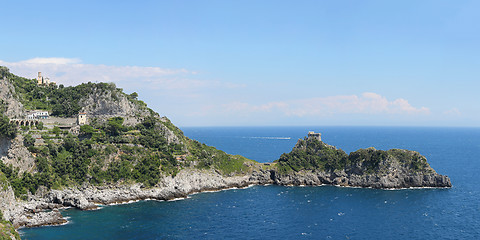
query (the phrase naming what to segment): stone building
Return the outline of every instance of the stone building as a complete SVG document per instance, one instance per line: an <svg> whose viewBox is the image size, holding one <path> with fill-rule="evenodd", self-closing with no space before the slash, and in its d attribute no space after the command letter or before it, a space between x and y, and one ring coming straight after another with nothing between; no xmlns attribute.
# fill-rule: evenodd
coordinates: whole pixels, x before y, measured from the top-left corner
<svg viewBox="0 0 480 240"><path fill-rule="evenodd" d="M80 112L77 117L77 124L79 125L83 125L87 124L87 114L84 112Z"/></svg>
<svg viewBox="0 0 480 240"><path fill-rule="evenodd" d="M38 72L37 81L37 85L47 85L54 84L56 83L52 81L51 82L49 78L45 77L43 77L41 72Z"/></svg>
<svg viewBox="0 0 480 240"><path fill-rule="evenodd" d="M308 135L308 139L318 139L316 140L321 141L321 133L316 133L313 131L309 131Z"/></svg>
<svg viewBox="0 0 480 240"><path fill-rule="evenodd" d="M41 73L42 72L38 72L37 80L37 84L40 85L45 85L49 84L50 80L49 82L49 78L43 77Z"/></svg>

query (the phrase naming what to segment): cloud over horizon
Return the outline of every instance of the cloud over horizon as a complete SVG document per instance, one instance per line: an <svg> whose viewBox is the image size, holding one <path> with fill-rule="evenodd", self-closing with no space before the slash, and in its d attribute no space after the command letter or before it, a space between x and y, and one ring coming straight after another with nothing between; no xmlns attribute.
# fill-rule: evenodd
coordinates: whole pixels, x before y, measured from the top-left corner
<svg viewBox="0 0 480 240"><path fill-rule="evenodd" d="M344 95L298 99L286 101L269 102L264 104L254 105L243 102L234 102L221 105L222 109L228 112L233 112L243 114L266 112L279 112L287 116L305 117L310 116L331 116L337 114L377 114L400 115L430 115L430 109L425 107L413 107L407 100L400 98L390 101L385 97L379 94L370 92L366 92L359 95Z"/></svg>
<svg viewBox="0 0 480 240"><path fill-rule="evenodd" d="M184 123L191 124L202 120L206 126L211 122L242 124L246 123L277 122L291 122L308 121L315 122L319 119L343 119L347 116L353 117L351 122L355 122L355 116L365 119L390 121L394 118L414 119L431 115L431 110L423 106L413 106L408 100L403 98L389 99L385 96L372 92L350 95L343 95L323 96L304 98L300 97L289 99L274 99L279 95L272 95L262 100L253 100L251 91L255 90L260 93L256 86L216 80L205 80L197 72L185 69L169 69L157 67L127 66L114 66L87 64L76 58L34 58L16 62L7 62L0 60L0 64L9 67L12 73L29 78L35 78L38 71L58 84L73 85L88 82L112 82L127 90L143 92L142 97L155 110L169 116L174 116L183 120L180 124ZM453 109L443 114L459 115L459 110Z"/></svg>
<svg viewBox="0 0 480 240"><path fill-rule="evenodd" d="M127 66L114 66L87 64L76 58L33 58L27 60L15 62L8 62L0 60L0 65L6 65L14 74L30 78L36 78L38 72L42 72L42 75L59 84L63 84L68 86L75 85L87 82L114 82L118 85L137 87L148 84L149 88L170 90L173 89L189 89L221 84L215 81L200 80L192 78L197 72L182 69L169 69L157 67ZM232 85L227 83L228 87Z"/></svg>

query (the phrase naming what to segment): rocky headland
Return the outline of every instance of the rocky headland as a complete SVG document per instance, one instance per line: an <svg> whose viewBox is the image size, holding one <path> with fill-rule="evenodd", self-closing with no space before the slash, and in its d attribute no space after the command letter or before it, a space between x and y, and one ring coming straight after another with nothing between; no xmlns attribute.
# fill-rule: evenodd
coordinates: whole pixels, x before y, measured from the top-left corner
<svg viewBox="0 0 480 240"><path fill-rule="evenodd" d="M183 169L174 176L164 176L155 187L146 187L141 183L120 182L101 185L94 185L86 183L80 186L51 190L44 188L39 189L35 195L30 194L27 200L16 200L12 190L8 189L9 195L2 198L11 204L8 208L2 207L5 218L10 220L15 228L24 227L33 227L45 225L59 225L67 222L60 213L59 209L73 207L83 210L93 210L102 205L118 204L141 200L171 200L186 197L191 194L207 191L213 191L232 188L242 188L254 185L265 185L270 184L290 186L313 186L330 185L348 187L358 187L384 189L422 188L446 188L451 187L450 179L446 176L438 174L430 168L426 171L420 172L415 172L406 167L399 164L400 160L389 157L382 160L384 165L388 165L389 171L382 173L366 173L357 165L355 169L326 171L317 169L283 172L277 168L278 163L253 163L249 164L250 171L243 175L226 176L212 169L204 170L189 168ZM394 150L413 156L419 156L419 153L403 150ZM368 149L374 152L378 150Z"/></svg>
<svg viewBox="0 0 480 240"><path fill-rule="evenodd" d="M321 141L320 137L309 137L299 140L290 153L286 153L273 163L259 163L240 156L234 156L186 137L181 130L172 124L168 118L162 117L137 98L137 93L127 94L113 84L99 83L88 83L73 87L37 86L35 80L15 76L4 67L0 67L0 178L0 209L4 219L10 222L15 228L65 224L67 220L61 215L61 209L71 207L86 210L96 209L101 205L124 203L140 200L169 200L186 197L193 193L268 184L292 186L306 185L313 186L328 185L385 189L420 188L428 187L443 188L451 187L450 179L446 176L438 174L429 166L425 157L416 152L397 149L385 151L372 148L362 149L348 154ZM39 124L41 120L25 123L27 109L37 109L48 107L44 111L59 119L75 119L80 112L89 118L86 123L74 122L67 124L51 123ZM13 117L21 121L9 122Z"/></svg>

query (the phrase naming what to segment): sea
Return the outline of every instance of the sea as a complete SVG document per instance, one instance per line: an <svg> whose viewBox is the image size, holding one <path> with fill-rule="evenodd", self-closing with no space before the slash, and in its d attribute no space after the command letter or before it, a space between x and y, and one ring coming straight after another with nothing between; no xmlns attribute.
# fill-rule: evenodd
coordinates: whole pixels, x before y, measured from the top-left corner
<svg viewBox="0 0 480 240"><path fill-rule="evenodd" d="M309 131L321 132L324 142L342 149L348 153L361 148L373 147L384 150L395 148L414 150L426 156L429 163L438 173L449 176L453 185L451 189L418 189L386 190L323 186L292 187L269 185L194 194L185 199L170 201L141 201L122 205L104 206L100 210L84 211L73 209L62 210L62 214L69 219L66 225L19 229L21 239L257 239L480 239L480 128L395 127L312 127L183 127L183 132L187 136L232 154L239 154L259 162L268 162L278 159L282 153L291 151L297 140L306 136Z"/></svg>

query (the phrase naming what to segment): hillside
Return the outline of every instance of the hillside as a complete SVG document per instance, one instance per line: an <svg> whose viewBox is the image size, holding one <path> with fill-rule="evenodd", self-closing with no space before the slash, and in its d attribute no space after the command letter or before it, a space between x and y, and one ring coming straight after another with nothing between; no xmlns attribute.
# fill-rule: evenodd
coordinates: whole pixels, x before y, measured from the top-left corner
<svg viewBox="0 0 480 240"><path fill-rule="evenodd" d="M40 86L33 80L15 76L3 68L0 78L14 86L13 95L25 106L25 110L41 110L51 112L51 117L73 118L80 112L85 112L88 117L88 124L81 125L77 130L73 127L68 130L59 128L56 124L39 126L22 127L18 134L27 148L35 158L35 169L23 171L7 166L0 161L1 169L12 183L16 196L26 198L28 190L34 194L38 187L56 188L88 182L92 184L100 184L108 182L127 181L140 182L148 186L157 185L161 175L175 175L181 168L190 167L203 169L213 168L224 174L240 173L246 170L244 162L249 160L239 156L233 156L185 137L182 131L176 127L165 117L161 117L138 99L136 93L128 95L111 83L87 83L71 87L55 86L57 85ZM10 104L4 104L4 108L10 109ZM12 133L7 136L13 138Z"/></svg>
<svg viewBox="0 0 480 240"><path fill-rule="evenodd" d="M109 204L134 200L151 199L167 200L202 191L248 186L254 184L305 185L321 185L325 184L380 188L435 187L451 187L448 177L437 174L419 153L403 150L380 151L372 148L359 150L348 155L343 151L316 139L307 138L298 141L292 152L283 154L275 163L261 164L238 155L234 156L186 137L167 117L159 115L138 98L136 93L126 94L112 83L86 83L75 86L38 85L36 79L28 79L14 75L6 67L0 67L0 183L0 208L6 221L3 229L9 229L8 221L12 221L14 228L66 223L58 209L69 206L85 210L97 208L97 204Z"/></svg>

